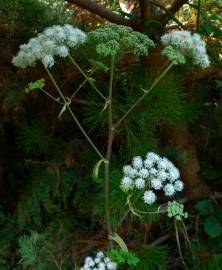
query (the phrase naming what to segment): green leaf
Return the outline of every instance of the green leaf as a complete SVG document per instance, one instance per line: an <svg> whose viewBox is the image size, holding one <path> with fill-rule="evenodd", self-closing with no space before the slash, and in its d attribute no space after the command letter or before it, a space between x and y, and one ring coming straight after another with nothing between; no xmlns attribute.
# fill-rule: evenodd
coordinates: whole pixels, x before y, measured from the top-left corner
<svg viewBox="0 0 222 270"><path fill-rule="evenodd" d="M33 82L30 82L26 88L25 87L25 92L28 93L29 93L34 90L41 89L45 86L45 80L43 79L39 79L41 80L37 80Z"/></svg>
<svg viewBox="0 0 222 270"><path fill-rule="evenodd" d="M101 182L99 180L99 176L98 178L99 174L99 169L102 164L104 161L104 159L102 159L98 161L95 165L93 169L93 173L92 174L93 180L97 183Z"/></svg>
<svg viewBox="0 0 222 270"><path fill-rule="evenodd" d="M215 238L221 235L222 233L222 228L221 224L218 219L214 216L209 216L204 222L204 227L205 231L210 237Z"/></svg>
<svg viewBox="0 0 222 270"><path fill-rule="evenodd" d="M129 252L124 250L112 249L108 252L109 257L114 261L118 263L118 265L124 265L126 264L130 266L134 266L138 264L140 260L139 259L133 252Z"/></svg>
<svg viewBox="0 0 222 270"><path fill-rule="evenodd" d="M212 203L207 200L201 200L200 202L199 200L195 206L195 208L199 213L201 215L209 215L213 213L214 211L214 207Z"/></svg>
<svg viewBox="0 0 222 270"><path fill-rule="evenodd" d="M127 264L131 266L136 266L139 262L140 261L138 257L133 253L132 252L128 252L126 255L127 259Z"/></svg>
<svg viewBox="0 0 222 270"><path fill-rule="evenodd" d="M124 264L125 262L125 255L124 251L115 249L111 249L113 250L110 250L108 254L110 258L119 264Z"/></svg>
<svg viewBox="0 0 222 270"><path fill-rule="evenodd" d="M63 113L66 111L67 107L71 104L71 100L68 98L66 98L67 101L66 102L63 106L59 114L59 115L58 117L61 121Z"/></svg>

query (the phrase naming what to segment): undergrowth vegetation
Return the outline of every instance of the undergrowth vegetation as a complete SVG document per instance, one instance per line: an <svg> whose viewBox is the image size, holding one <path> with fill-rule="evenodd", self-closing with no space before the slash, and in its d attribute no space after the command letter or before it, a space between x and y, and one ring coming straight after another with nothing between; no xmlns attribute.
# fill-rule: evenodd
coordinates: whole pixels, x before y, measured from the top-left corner
<svg viewBox="0 0 222 270"><path fill-rule="evenodd" d="M0 270L19 269L47 270L62 269L112 269L162 270L168 269L221 270L222 232L221 183L222 117L221 35L221 16L218 12L218 5L211 13L208 6L214 5L213 1L207 4L202 1L189 1L189 5L176 16L184 23L188 10L197 19L195 32L189 25L179 31L170 31L161 37L153 36L153 32L140 33L130 27L97 21L92 30L87 22L77 20L73 6L62 0L26 0L6 1L0 0L1 56L0 102L1 106L0 145ZM199 168L198 175L209 191L199 196L192 196L192 186L188 180L192 162ZM117 1L111 1L110 6L120 11ZM191 135L188 140L184 139L188 129Z"/></svg>

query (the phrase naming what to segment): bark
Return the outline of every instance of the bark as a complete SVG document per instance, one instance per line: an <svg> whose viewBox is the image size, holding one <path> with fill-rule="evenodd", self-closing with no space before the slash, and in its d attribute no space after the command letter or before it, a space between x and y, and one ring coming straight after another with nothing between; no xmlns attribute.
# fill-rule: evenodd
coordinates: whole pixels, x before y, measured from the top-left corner
<svg viewBox="0 0 222 270"><path fill-rule="evenodd" d="M171 14L175 15L174 14L185 4L188 3L188 0L175 0L170 7L168 7L166 12L158 17L157 19L163 23L163 25L166 25L170 18Z"/></svg>
<svg viewBox="0 0 222 270"><path fill-rule="evenodd" d="M170 125L164 125L164 132L166 143L174 146L183 151L185 155L185 161L179 160L176 161L176 165L177 165L181 173L181 177L185 183L185 189L187 197L193 199L203 197L207 195L209 191L207 185L204 183L199 174L200 170L200 166L195 145L192 142L192 136L188 130L187 126L181 127L181 128Z"/></svg>
<svg viewBox="0 0 222 270"><path fill-rule="evenodd" d="M118 24L126 25L138 30L144 30L145 21L151 18L151 12L152 7L151 4L157 6L161 9L161 12L154 12L155 15L152 18L154 20L159 20L162 24L162 29L163 29L171 17L171 15L177 12L184 4L188 2L188 0L175 0L170 6L166 8L164 4L160 3L159 1L151 0L136 0L139 2L140 10L141 21L139 22L132 20L126 18L118 15L110 9L92 0L68 0L69 3L74 4L95 14L111 22Z"/></svg>
<svg viewBox="0 0 222 270"><path fill-rule="evenodd" d="M106 7L91 0L68 0L68 2L76 5L93 13L98 15L103 18L111 22L124 25L131 26L133 27L134 23L133 21L126 18L118 15L111 10L112 9L106 8Z"/></svg>

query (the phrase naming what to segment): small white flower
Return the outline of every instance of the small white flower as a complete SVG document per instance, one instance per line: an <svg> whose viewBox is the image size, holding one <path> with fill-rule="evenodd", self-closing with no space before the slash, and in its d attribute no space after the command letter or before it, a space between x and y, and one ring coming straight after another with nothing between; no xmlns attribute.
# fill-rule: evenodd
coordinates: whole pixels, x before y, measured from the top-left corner
<svg viewBox="0 0 222 270"><path fill-rule="evenodd" d="M175 167L170 170L169 171L169 178L170 182L172 182L179 178L180 177L180 173L178 169L174 166Z"/></svg>
<svg viewBox="0 0 222 270"><path fill-rule="evenodd" d="M145 187L145 180L143 178L139 178L135 180L135 184L136 188L141 189Z"/></svg>
<svg viewBox="0 0 222 270"><path fill-rule="evenodd" d="M158 161L160 157L160 156L153 152L148 152L146 156L146 158L151 160L154 161Z"/></svg>
<svg viewBox="0 0 222 270"><path fill-rule="evenodd" d="M156 200L156 196L154 192L150 190L149 191L145 191L143 198L145 203L148 204L153 204Z"/></svg>
<svg viewBox="0 0 222 270"><path fill-rule="evenodd" d="M165 181L167 179L168 175L169 174L164 171L162 170L158 172L157 176L161 181Z"/></svg>
<svg viewBox="0 0 222 270"><path fill-rule="evenodd" d="M88 257L90 256L86 257L84 266L85 268L88 267L89 267L89 268L94 266L95 264L94 259L93 261L92 257Z"/></svg>
<svg viewBox="0 0 222 270"><path fill-rule="evenodd" d="M137 170L133 168L131 171L129 176L132 178L135 178L136 176L140 176L139 175Z"/></svg>
<svg viewBox="0 0 222 270"><path fill-rule="evenodd" d="M53 28L51 26L50 28L46 28L44 31L44 34L47 36L51 37L55 35L55 32Z"/></svg>
<svg viewBox="0 0 222 270"><path fill-rule="evenodd" d="M97 269L100 270L105 270L106 268L104 264L100 264L102 265L99 265Z"/></svg>
<svg viewBox="0 0 222 270"><path fill-rule="evenodd" d="M104 253L101 251L99 251L96 256L101 259L102 258L104 257Z"/></svg>
<svg viewBox="0 0 222 270"><path fill-rule="evenodd" d="M178 191L179 192L183 190L184 186L183 182L180 180L178 180L174 182L174 187L175 191Z"/></svg>
<svg viewBox="0 0 222 270"><path fill-rule="evenodd" d="M154 167L150 169L149 172L151 174L154 176L156 176L158 172L157 169L155 169Z"/></svg>
<svg viewBox="0 0 222 270"><path fill-rule="evenodd" d="M107 264L111 262L110 258L109 257L105 257L104 259L104 263Z"/></svg>
<svg viewBox="0 0 222 270"><path fill-rule="evenodd" d="M105 270L106 268L104 263L102 261L98 266L98 270Z"/></svg>
<svg viewBox="0 0 222 270"><path fill-rule="evenodd" d="M55 42L52 40L46 40L44 44L44 49L48 52L46 53L53 54L54 50L55 50L56 46ZM40 46L39 47L40 49Z"/></svg>
<svg viewBox="0 0 222 270"><path fill-rule="evenodd" d="M124 178L123 176L121 183L121 187L123 191L127 191L133 188L133 181L130 177L126 176Z"/></svg>
<svg viewBox="0 0 222 270"><path fill-rule="evenodd" d="M151 181L151 187L156 190L160 190L162 187L162 182L157 178L153 178Z"/></svg>
<svg viewBox="0 0 222 270"><path fill-rule="evenodd" d="M117 264L114 262L109 262L107 265L107 269L110 270L116 270L117 268Z"/></svg>
<svg viewBox="0 0 222 270"><path fill-rule="evenodd" d="M166 170L168 165L166 161L165 160L160 158L158 161L157 165L158 167L158 169L162 170Z"/></svg>
<svg viewBox="0 0 222 270"><path fill-rule="evenodd" d="M175 191L174 186L171 184L166 184L163 189L165 193L165 196L169 196L170 197L174 195Z"/></svg>
<svg viewBox="0 0 222 270"><path fill-rule="evenodd" d="M139 156L137 156L133 158L132 164L135 169L141 169L143 166L143 162L141 157Z"/></svg>
<svg viewBox="0 0 222 270"><path fill-rule="evenodd" d="M101 260L100 258L96 257L94 261L95 261L96 264L99 264Z"/></svg>
<svg viewBox="0 0 222 270"><path fill-rule="evenodd" d="M147 178L149 174L149 171L147 169L143 168L139 171L139 176L143 178Z"/></svg>
<svg viewBox="0 0 222 270"><path fill-rule="evenodd" d="M45 67L47 68L51 68L54 64L54 59L52 55L45 55L42 61Z"/></svg>
<svg viewBox="0 0 222 270"><path fill-rule="evenodd" d="M144 166L147 168L151 168L153 166L154 162L154 160L146 158L144 161Z"/></svg>
<svg viewBox="0 0 222 270"><path fill-rule="evenodd" d="M65 46L61 46L57 48L57 51L58 55L64 58L68 56L69 55L69 51L67 47Z"/></svg>
<svg viewBox="0 0 222 270"><path fill-rule="evenodd" d="M128 165L125 165L123 168L123 172L126 176L130 176L132 169L133 169L132 166Z"/></svg>
<svg viewBox="0 0 222 270"><path fill-rule="evenodd" d="M88 256L85 258L85 264L91 264L93 261L92 257Z"/></svg>

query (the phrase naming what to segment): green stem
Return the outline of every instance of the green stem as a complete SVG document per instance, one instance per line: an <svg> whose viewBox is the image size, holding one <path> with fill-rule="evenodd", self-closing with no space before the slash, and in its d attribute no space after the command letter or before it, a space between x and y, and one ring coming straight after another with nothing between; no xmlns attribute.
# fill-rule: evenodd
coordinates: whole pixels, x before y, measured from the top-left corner
<svg viewBox="0 0 222 270"><path fill-rule="evenodd" d="M160 75L157 79L154 80L154 81L148 90L145 90L143 95L139 98L138 99L129 109L114 125L114 127L115 129L119 127L122 123L129 115L143 100L154 88L162 79L168 72L171 68L172 68L173 64L172 62Z"/></svg>
<svg viewBox="0 0 222 270"><path fill-rule="evenodd" d="M56 102L62 105L64 105L64 103L60 101L53 96L49 93L43 89L40 89L40 91L41 91L46 95Z"/></svg>
<svg viewBox="0 0 222 270"><path fill-rule="evenodd" d="M66 105L69 112L75 122L87 140L92 147L101 159L104 159L103 155L101 153L95 145L87 134L74 114L72 110L69 105L68 106L67 100L63 94L59 87L48 68L45 68L47 72L47 73L56 89L63 101L65 105Z"/></svg>
<svg viewBox="0 0 222 270"><path fill-rule="evenodd" d="M126 218L130 212L132 212L130 208L130 206L128 210L127 208L127 210L120 220L120 221L117 227L116 226L116 231L120 228L123 222ZM141 196L143 192L144 191L140 191L137 195L134 201L134 205L137 201ZM150 181L146 184L145 189L150 185ZM127 201L129 201L130 199L131 198L127 198ZM132 205L131 201L130 200L131 205Z"/></svg>
<svg viewBox="0 0 222 270"><path fill-rule="evenodd" d="M188 269L186 265L185 260L184 260L181 248L178 229L176 218L174 221L175 232L176 240L178 248L179 255L182 263L183 264L185 269L188 270Z"/></svg>
<svg viewBox="0 0 222 270"><path fill-rule="evenodd" d="M77 94L87 81L87 79L85 79L79 86L75 92L74 92L70 98L71 101L75 96ZM93 72L91 72L90 75L91 76Z"/></svg>
<svg viewBox="0 0 222 270"><path fill-rule="evenodd" d="M105 199L105 203L106 219L108 234L111 235L112 233L112 228L110 218L110 206L109 195L110 175L110 163L112 152L112 145L113 143L115 130L113 129L113 125L112 104L112 100L113 86L114 70L115 56L111 56L110 71L109 90L108 103L107 101L108 111L108 120L109 128L108 141L106 154L105 171L105 181L104 185Z"/></svg>
<svg viewBox="0 0 222 270"><path fill-rule="evenodd" d="M74 65L79 71L83 76L95 90L101 98L105 100L106 102L106 98L95 85L93 82L81 68L77 63L72 57L70 54L69 57L71 61Z"/></svg>

